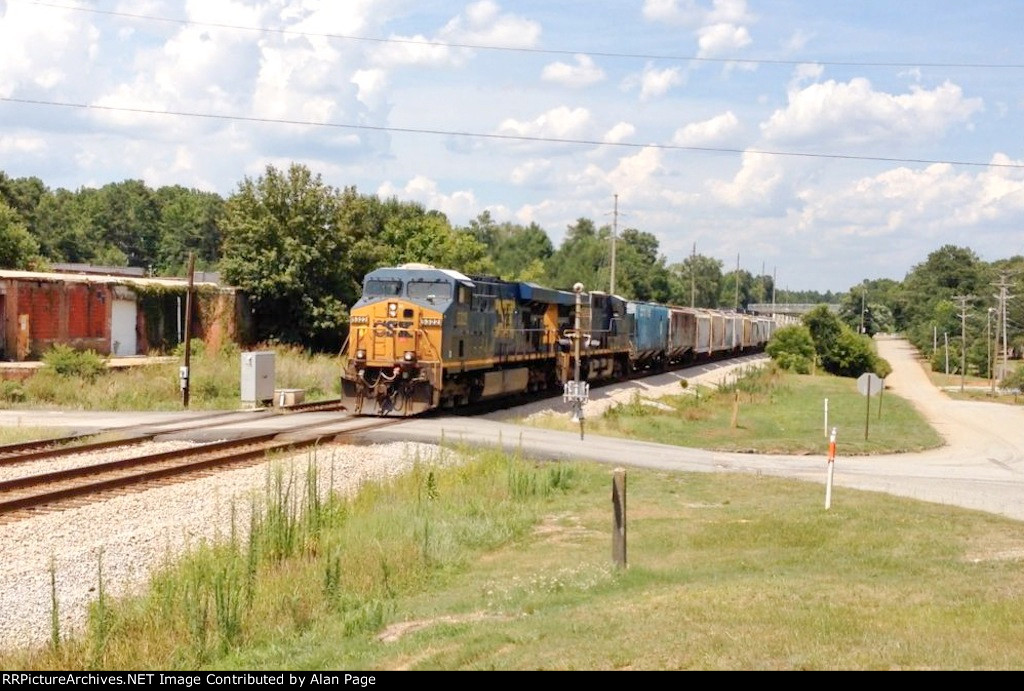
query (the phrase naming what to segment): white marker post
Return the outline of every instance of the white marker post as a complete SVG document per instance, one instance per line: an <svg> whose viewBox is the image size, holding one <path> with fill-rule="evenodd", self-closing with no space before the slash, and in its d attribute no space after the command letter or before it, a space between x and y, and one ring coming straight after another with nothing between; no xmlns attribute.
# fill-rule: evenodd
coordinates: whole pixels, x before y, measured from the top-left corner
<svg viewBox="0 0 1024 691"><path fill-rule="evenodd" d="M831 503L831 498L834 470L834 465L836 442L836 437L837 429L833 428L830 436L827 467L828 466L826 489L825 506L826 510L830 509Z"/></svg>

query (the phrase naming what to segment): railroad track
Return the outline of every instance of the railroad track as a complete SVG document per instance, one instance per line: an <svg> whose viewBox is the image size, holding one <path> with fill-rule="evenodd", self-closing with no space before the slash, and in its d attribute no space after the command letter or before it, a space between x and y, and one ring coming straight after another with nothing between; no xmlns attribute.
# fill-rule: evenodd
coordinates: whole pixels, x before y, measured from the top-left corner
<svg viewBox="0 0 1024 691"><path fill-rule="evenodd" d="M399 423L402 419L357 418L348 421L343 429L322 429L340 423L335 421L309 423L285 430L251 435L244 438L208 444L188 449L153 454L9 480L0 483L0 521L20 520L47 511L62 510L130 491L137 491L170 481L181 481L222 468L264 462L270 453L289 452L336 441L340 438L371 429Z"/></svg>
<svg viewBox="0 0 1024 691"><path fill-rule="evenodd" d="M0 467L82 453L89 453L111 448L145 443L160 435L224 425L224 418L235 416L248 421L279 414L293 414L311 412L346 411L339 398L323 401L309 402L283 408L270 408L253 411L226 411L188 420L151 424L145 424L41 440L36 440L0 446Z"/></svg>

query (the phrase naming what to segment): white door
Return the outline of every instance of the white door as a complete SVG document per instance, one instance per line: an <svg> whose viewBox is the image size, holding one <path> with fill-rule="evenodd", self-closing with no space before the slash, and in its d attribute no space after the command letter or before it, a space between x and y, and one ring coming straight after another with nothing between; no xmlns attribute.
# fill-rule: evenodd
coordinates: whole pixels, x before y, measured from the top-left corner
<svg viewBox="0 0 1024 691"><path fill-rule="evenodd" d="M111 354L117 356L132 356L137 354L137 338L136 334L137 316L137 306L134 300L119 299L115 298L112 305L111 344Z"/></svg>

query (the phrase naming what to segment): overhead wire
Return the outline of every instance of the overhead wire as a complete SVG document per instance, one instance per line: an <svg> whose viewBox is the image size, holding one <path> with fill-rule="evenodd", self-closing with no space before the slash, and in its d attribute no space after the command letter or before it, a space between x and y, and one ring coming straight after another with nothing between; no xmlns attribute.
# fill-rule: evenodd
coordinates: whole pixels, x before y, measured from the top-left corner
<svg viewBox="0 0 1024 691"><path fill-rule="evenodd" d="M1024 169L1024 163L1005 163L942 159L909 158L846 154L818 153L746 148L706 147L659 143L644 143L507 134L359 124L195 112L55 101L8 97L0 97L0 102L114 112L271 124L279 124L372 131L391 133L424 134L496 140L554 144L603 146L623 148L673 150L715 153L744 154L895 163L940 164L975 167L1013 169Z"/></svg>
<svg viewBox="0 0 1024 691"><path fill-rule="evenodd" d="M110 10L81 6L72 6L38 0L27 0L30 5L130 19L242 31L385 44L399 44L477 50L543 54L567 56L583 55L619 59L677 61L694 62L760 64L790 66L808 64L845 67L865 67L999 69L1024 69L1024 63L967 63L868 61L843 61L807 59L800 60L786 59L732 57L716 57L693 55L679 55L648 53L632 53L578 49L539 48L407 38L364 36L268 27L258 27L219 22L198 21L193 19L180 19L130 12Z"/></svg>

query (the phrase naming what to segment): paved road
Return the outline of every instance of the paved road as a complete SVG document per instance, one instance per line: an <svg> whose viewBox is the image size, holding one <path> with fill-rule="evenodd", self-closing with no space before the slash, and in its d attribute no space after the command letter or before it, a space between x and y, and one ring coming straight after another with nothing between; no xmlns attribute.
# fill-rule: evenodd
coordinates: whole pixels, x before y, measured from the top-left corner
<svg viewBox="0 0 1024 691"><path fill-rule="evenodd" d="M879 352L895 369L886 382L891 391L913 402L947 440L946 446L929 452L836 459L834 486L877 491L995 513L1024 521L1024 412L1022 408L986 402L953 401L932 386L907 342L897 339L879 340ZM668 470L715 472L754 472L824 483L828 466L825 457L725 453L587 435L583 442L576 433L557 432L480 418L455 418L440 420L416 420L367 435L374 441L408 440L437 441L443 436L446 440L505 446L536 457L589 459L610 464Z"/></svg>

